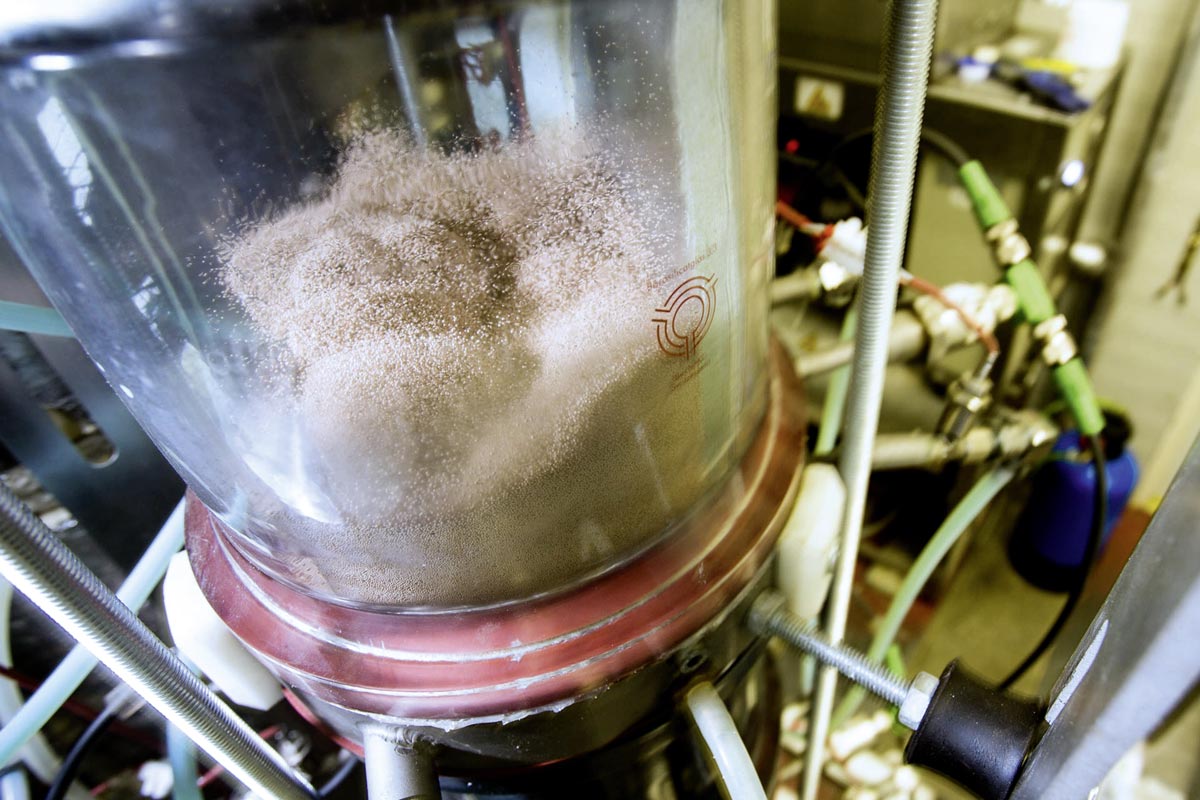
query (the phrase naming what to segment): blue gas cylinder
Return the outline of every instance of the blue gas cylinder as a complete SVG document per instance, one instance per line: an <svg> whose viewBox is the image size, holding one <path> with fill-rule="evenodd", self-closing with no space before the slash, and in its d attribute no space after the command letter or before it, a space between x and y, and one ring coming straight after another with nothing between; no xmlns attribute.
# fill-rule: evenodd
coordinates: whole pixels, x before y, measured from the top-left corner
<svg viewBox="0 0 1200 800"><path fill-rule="evenodd" d="M1009 554L1014 568L1035 586L1054 591L1067 591L1078 583L1092 522L1096 475L1089 449L1082 444L1078 431L1066 431L1058 437L1048 458L1035 473L1030 500L1021 514L1010 541ZM1107 516L1101 547L1105 546L1133 491L1139 472L1135 457L1126 446L1130 429L1128 420L1120 415L1108 414L1108 423L1102 435L1109 483Z"/></svg>

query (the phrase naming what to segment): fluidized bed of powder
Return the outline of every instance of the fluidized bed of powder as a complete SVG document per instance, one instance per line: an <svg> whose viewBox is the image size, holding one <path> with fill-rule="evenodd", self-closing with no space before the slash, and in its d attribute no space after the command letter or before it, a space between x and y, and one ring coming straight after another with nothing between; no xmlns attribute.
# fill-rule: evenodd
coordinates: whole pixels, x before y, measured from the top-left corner
<svg viewBox="0 0 1200 800"><path fill-rule="evenodd" d="M263 337L283 344L290 357L300 414L327 493L344 517L341 525L312 526L331 558L317 565L331 591L347 599L371 603L433 605L501 599L509 593L540 590L596 565L608 550L625 548L657 530L699 491L685 465L660 452L631 470L605 437L605 426L655 432L673 430L687 403L663 404L666 387L648 314L660 292L663 244L640 219L612 168L572 133L536 137L495 150L449 155L416 150L400 134L377 130L350 144L324 196L247 229L224 248L223 282ZM485 580L479 560L464 553L513 552L512 569ZM620 521L596 543L597 515ZM611 511L638 496L646 506Z"/></svg>

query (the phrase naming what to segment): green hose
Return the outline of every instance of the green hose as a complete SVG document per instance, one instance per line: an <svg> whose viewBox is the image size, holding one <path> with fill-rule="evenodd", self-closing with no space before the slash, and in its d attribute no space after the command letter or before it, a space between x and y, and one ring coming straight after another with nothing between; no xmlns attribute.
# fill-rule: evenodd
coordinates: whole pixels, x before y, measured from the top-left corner
<svg viewBox="0 0 1200 800"><path fill-rule="evenodd" d="M1105 420L1086 369L1081 359L1076 356L1069 360L1052 368L1056 386L1075 417L1080 433L1089 436L1096 436L1104 429ZM1035 326L1057 315L1057 308L1040 272L1031 258L1025 258L1017 263L1004 265L1006 270L1005 279L1017 295L1023 317L1031 325ZM959 171L960 180L971 199L976 218L982 230L987 231L1012 219L1012 215L1002 197L980 162L973 160L962 166Z"/></svg>
<svg viewBox="0 0 1200 800"><path fill-rule="evenodd" d="M837 368L831 375L827 387L814 450L814 456L825 456L830 454L835 447L840 430L851 376L851 363ZM839 337L840 342L853 341L856 335L857 315L854 305L850 305L845 314Z"/></svg>
<svg viewBox="0 0 1200 800"><path fill-rule="evenodd" d="M935 569L970 525L1015 475L1015 467L1001 464L994 468L977 482L955 507L926 545L905 577L878 629L867 653L869 659L879 661L885 658L906 616ZM833 728L840 726L856 711L866 693L858 686L848 692L835 712L831 723Z"/></svg>

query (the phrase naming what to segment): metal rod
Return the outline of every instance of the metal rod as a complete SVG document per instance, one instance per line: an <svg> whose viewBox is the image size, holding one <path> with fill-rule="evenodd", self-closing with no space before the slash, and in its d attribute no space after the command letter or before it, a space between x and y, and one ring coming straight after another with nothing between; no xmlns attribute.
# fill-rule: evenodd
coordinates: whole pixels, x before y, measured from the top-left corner
<svg viewBox="0 0 1200 800"><path fill-rule="evenodd" d="M750 627L757 633L779 637L790 645L814 657L824 665L831 667L847 678L895 706L902 705L910 690L912 683L894 675L882 665L869 659L863 654L851 648L830 642L812 622L797 617L786 610L782 596L768 591L756 599L749 616Z"/></svg>
<svg viewBox="0 0 1200 800"><path fill-rule="evenodd" d="M723 794L728 800L767 800L761 780L734 721L715 688L709 683L700 683L688 689L685 699L687 708L714 763Z"/></svg>
<svg viewBox="0 0 1200 800"><path fill-rule="evenodd" d="M388 55L396 87L401 97L402 104L407 117L409 132L415 145L422 148L428 143L420 107L414 91L411 64L405 53L406 42L402 42L392 15L384 15L383 19Z"/></svg>
<svg viewBox="0 0 1200 800"><path fill-rule="evenodd" d="M915 358L923 352L928 344L928 337L924 327L916 315L908 311L900 311L895 314L887 340L887 363L903 363ZM855 352L855 342L845 340L822 350L802 353L795 359L795 367L800 376L806 378L830 372L851 363Z"/></svg>
<svg viewBox="0 0 1200 800"><path fill-rule="evenodd" d="M364 730L364 756L367 780L367 793L369 800L438 800L441 796L439 782L430 759L416 747L397 742L398 730L380 727L369 727Z"/></svg>
<svg viewBox="0 0 1200 800"><path fill-rule="evenodd" d="M870 210L863 276L858 293L858 318L851 390L848 400L844 442L839 468L848 491L839 556L825 618L825 631L831 642L840 643L843 639L857 557L887 361L888 340L896 299L896 288L904 255L936 19L936 0L893 0L889 13L875 123L870 182ZM810 725L802 794L803 800L816 800L838 673L827 666L820 672Z"/></svg>
<svg viewBox="0 0 1200 800"><path fill-rule="evenodd" d="M309 800L313 795L311 787L289 768L284 760L208 688L124 605L7 487L0 483L0 571L13 585L222 766L257 795L278 800Z"/></svg>

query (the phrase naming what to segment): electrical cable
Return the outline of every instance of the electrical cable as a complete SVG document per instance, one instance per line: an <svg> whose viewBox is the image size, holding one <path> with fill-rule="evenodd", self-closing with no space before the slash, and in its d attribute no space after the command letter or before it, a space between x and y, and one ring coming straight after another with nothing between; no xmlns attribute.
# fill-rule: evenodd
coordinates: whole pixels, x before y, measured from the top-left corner
<svg viewBox="0 0 1200 800"><path fill-rule="evenodd" d="M224 765L216 764L197 779L197 787L203 789L225 773ZM284 727L279 724L273 724L257 732L258 737L266 741L278 734Z"/></svg>
<svg viewBox="0 0 1200 800"><path fill-rule="evenodd" d="M784 151L779 152L779 157L785 161L813 171L819 175L824 172L832 177L857 207L865 212L869 204L869 200L858 186L837 163L836 157L840 151L859 141L872 138L874 132L872 128L863 128L849 134L834 145L821 161L812 161ZM957 169L969 162L967 151L944 133L924 127L920 135L920 142L922 146L933 151L947 160Z"/></svg>
<svg viewBox="0 0 1200 800"><path fill-rule="evenodd" d="M60 769L45 796L45 800L63 800L88 751L95 742L118 716L119 704L108 707L96 720L94 720L75 741L64 758Z"/></svg>
<svg viewBox="0 0 1200 800"><path fill-rule="evenodd" d="M1088 576L1097 557L1107 524L1108 502L1108 483L1107 466L1100 436L1090 436L1088 440L1092 456L1095 475L1095 492L1093 500L1093 518L1077 582L1055 620L1035 647L1025 658L997 687L1001 691L1011 688L1038 660L1052 645L1066 624L1082 597Z"/></svg>
<svg viewBox="0 0 1200 800"><path fill-rule="evenodd" d="M0 483L0 573L92 654L105 660L105 666L168 720L182 729L199 747L230 770L251 791L280 800L313 800L312 787L254 732L213 690L191 673L117 595L113 594L79 559L10 489Z"/></svg>
<svg viewBox="0 0 1200 800"><path fill-rule="evenodd" d="M970 157L965 149L947 135L937 130L926 127L921 132L921 143L937 153L950 162L958 170L970 161Z"/></svg>
<svg viewBox="0 0 1200 800"><path fill-rule="evenodd" d="M784 201L780 200L776 204L776 214L790 224L805 234L819 238L827 235L830 230L831 226L816 222L800 212Z"/></svg>
<svg viewBox="0 0 1200 800"><path fill-rule="evenodd" d="M824 177L819 173L824 169L831 168L829 175L838 186L843 189L852 204L860 210L865 212L867 208L867 199L860 190L839 166L827 159L822 161L800 157L785 151L779 151L778 156L782 161L815 173L820 178Z"/></svg>
<svg viewBox="0 0 1200 800"><path fill-rule="evenodd" d="M317 789L317 797L322 799L330 797L349 777L362 762L356 755L350 753L344 762L332 776L322 785Z"/></svg>
<svg viewBox="0 0 1200 800"><path fill-rule="evenodd" d="M960 319L976 336L986 349L989 357L993 361L999 353L999 343L995 336L985 328L978 320L959 304L947 296L941 287L927 280L911 274L902 274L900 284L934 298L941 304L956 314Z"/></svg>
<svg viewBox="0 0 1200 800"><path fill-rule="evenodd" d="M971 160L965 149L945 133L923 126L920 136L920 143L923 148L928 148L950 162L956 169L960 169ZM866 127L850 133L840 140L830 149L821 165L834 164L837 153L860 141L873 139L874 128Z"/></svg>
<svg viewBox="0 0 1200 800"><path fill-rule="evenodd" d="M141 730L117 721L110 729L111 732L119 735L135 743L156 751L161 749L161 743ZM43 682L15 669L0 666L0 677L10 680L26 692L34 692L42 686ZM102 712L86 704L73 699L67 699L60 709L85 722L89 722L97 718ZM0 777L4 775L4 770L0 768ZM57 771L57 760L53 771Z"/></svg>

